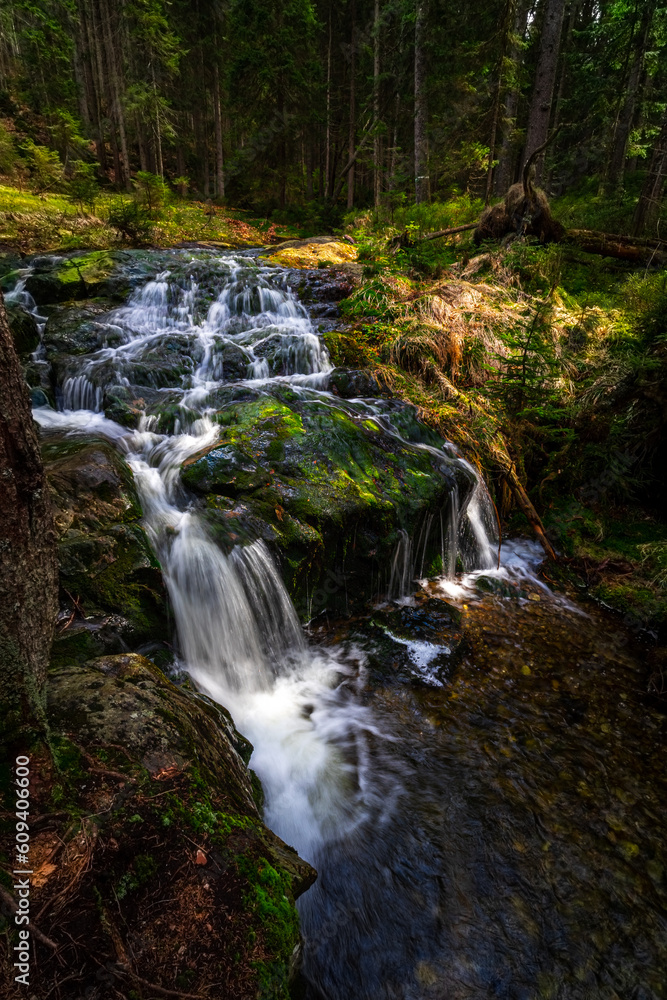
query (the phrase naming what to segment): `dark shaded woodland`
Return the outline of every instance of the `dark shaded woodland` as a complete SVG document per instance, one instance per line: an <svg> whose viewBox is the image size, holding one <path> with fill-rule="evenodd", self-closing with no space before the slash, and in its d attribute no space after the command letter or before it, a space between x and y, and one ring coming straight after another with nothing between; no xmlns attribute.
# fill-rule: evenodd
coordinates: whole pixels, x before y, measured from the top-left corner
<svg viewBox="0 0 667 1000"><path fill-rule="evenodd" d="M558 128L558 135L535 161L535 183L554 196L593 174L612 199L629 184L636 199L634 232L652 231L659 216L667 170L666 61L666 5L654 0L353 0L343 2L216 0L8 0L0 12L0 174L49 189L60 169L60 183L95 184L130 190L138 171L165 177L177 191L270 212L315 202L336 204L337 209L419 202L466 190L489 201L519 180L527 158Z"/></svg>

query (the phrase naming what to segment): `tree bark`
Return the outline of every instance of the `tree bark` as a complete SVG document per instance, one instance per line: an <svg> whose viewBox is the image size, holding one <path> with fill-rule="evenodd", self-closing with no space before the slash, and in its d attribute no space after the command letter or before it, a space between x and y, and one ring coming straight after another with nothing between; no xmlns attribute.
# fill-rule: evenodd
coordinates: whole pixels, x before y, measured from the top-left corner
<svg viewBox="0 0 667 1000"><path fill-rule="evenodd" d="M217 62L214 67L214 105L215 127L216 149L216 194L219 199L224 199L225 195L224 174L224 163L220 88L219 73Z"/></svg>
<svg viewBox="0 0 667 1000"><path fill-rule="evenodd" d="M375 0L374 7L374 51L373 74L373 108L374 134L373 145L374 189L374 206L376 210L380 207L381 185L381 142L379 133L380 111L380 0Z"/></svg>
<svg viewBox="0 0 667 1000"><path fill-rule="evenodd" d="M351 21L350 72L349 124L348 133L348 159L354 156L356 124L356 94L355 90L356 60L356 40L355 36L356 24L356 0L351 0ZM349 212L354 205L355 169L353 163L347 174L347 208Z"/></svg>
<svg viewBox="0 0 667 1000"><path fill-rule="evenodd" d="M332 68L332 26L331 5L329 5L328 32L327 59L326 109L326 127L325 150L325 186L326 196L330 197L333 184L333 180L331 174L331 90Z"/></svg>
<svg viewBox="0 0 667 1000"><path fill-rule="evenodd" d="M112 132L114 147L116 174L116 182L121 184L129 191L131 187L130 166L124 116L120 92L120 73L111 21L112 15L112 5L107 2L101 10L101 17L105 27L105 46L106 50L111 114L118 128L118 136L120 143L120 157L117 149L113 127Z"/></svg>
<svg viewBox="0 0 667 1000"><path fill-rule="evenodd" d="M426 87L426 60L424 47L425 27L427 12L427 0L417 0L415 14L414 96L415 189L415 200L416 204L430 200L428 169L427 122Z"/></svg>
<svg viewBox="0 0 667 1000"><path fill-rule="evenodd" d="M544 0L545 8L535 82L529 113L524 153L524 162L528 160L533 151L543 144L547 138L558 65L558 61L565 6L565 0ZM543 173L544 159L543 155L537 159L535 181L539 186Z"/></svg>
<svg viewBox="0 0 667 1000"><path fill-rule="evenodd" d="M631 55L631 64L623 99L619 108L612 143L612 148L607 177L607 188L610 193L619 189L623 182L628 144L636 109L655 8L655 0L643 0L641 20L637 34L633 29L630 41Z"/></svg>
<svg viewBox="0 0 667 1000"><path fill-rule="evenodd" d="M0 521L0 738L7 739L43 732L45 723L43 697L53 632L58 605L58 572L56 539L36 429L32 416L29 397L8 325L3 299L0 292L0 507L4 513Z"/></svg>
<svg viewBox="0 0 667 1000"><path fill-rule="evenodd" d="M494 189L496 194L503 196L515 180L515 161L517 154L515 139L515 130L520 94L517 77L519 69L521 52L526 32L528 15L532 0L518 0L515 13L512 36L508 53L508 59L512 66L512 78L505 96L503 119L503 138L497 166L494 175Z"/></svg>

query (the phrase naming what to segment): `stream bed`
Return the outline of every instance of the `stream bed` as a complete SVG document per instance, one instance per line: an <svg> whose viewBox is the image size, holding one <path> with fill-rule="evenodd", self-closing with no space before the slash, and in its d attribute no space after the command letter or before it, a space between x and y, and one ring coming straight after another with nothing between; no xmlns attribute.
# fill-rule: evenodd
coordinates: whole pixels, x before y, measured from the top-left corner
<svg viewBox="0 0 667 1000"><path fill-rule="evenodd" d="M287 272L257 263L251 255L179 252L136 261L126 269L131 286L125 305L93 304L78 325L88 337L67 354L26 290L27 270L12 295L47 324L33 364L49 370L54 397L37 396L36 418L47 443L82 438L111 440L134 473L147 535L164 573L178 637L174 669L231 711L238 728L255 746L251 765L263 781L266 823L318 869L319 879L299 900L304 945L296 991L310 1000L462 1000L466 998L657 998L665 996L667 954L664 739L665 716L647 696L642 649L602 610L551 589L539 570L540 552L532 541L510 539L497 557L494 516L481 478L452 445L439 440L397 401L332 391L336 376L311 317L294 292ZM323 559L336 530L351 532L353 544L322 605L289 587L288 572ZM352 600L365 587L366 604Z"/></svg>

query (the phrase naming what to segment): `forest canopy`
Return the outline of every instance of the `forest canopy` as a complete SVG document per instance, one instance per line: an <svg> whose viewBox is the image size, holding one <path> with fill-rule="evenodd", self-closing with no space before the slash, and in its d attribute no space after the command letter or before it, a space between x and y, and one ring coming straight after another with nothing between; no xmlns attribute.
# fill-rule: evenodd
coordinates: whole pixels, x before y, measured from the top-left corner
<svg viewBox="0 0 667 1000"><path fill-rule="evenodd" d="M393 207L467 192L488 202L518 180L524 160L547 138L553 137L537 166L537 180L554 196L594 176L599 193L633 202L631 229L655 235L667 172L667 4L649 0L316 0L6 0L0 11L0 174L38 193L68 188L75 199L92 205L99 185L128 191L150 175L166 180L176 192L248 207L276 216L314 201L332 206L332 218L347 207Z"/></svg>

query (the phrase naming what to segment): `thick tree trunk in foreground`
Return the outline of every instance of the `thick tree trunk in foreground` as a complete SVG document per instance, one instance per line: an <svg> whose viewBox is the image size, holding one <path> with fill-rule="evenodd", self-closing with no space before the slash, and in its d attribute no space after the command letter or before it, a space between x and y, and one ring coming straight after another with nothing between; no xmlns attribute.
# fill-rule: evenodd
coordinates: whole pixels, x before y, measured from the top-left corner
<svg viewBox="0 0 667 1000"><path fill-rule="evenodd" d="M565 6L565 0L545 0L546 5L534 88L530 107L524 152L524 163L532 153L546 141L548 135L550 116L558 65L558 61ZM536 162L536 183L540 185L543 169L543 156Z"/></svg>
<svg viewBox="0 0 667 1000"><path fill-rule="evenodd" d="M41 729L43 715L42 699L58 602L58 574L56 540L36 429L32 416L29 397L9 329L3 299L0 293L0 508L3 513L0 523L0 738L8 739L26 729Z"/></svg>

